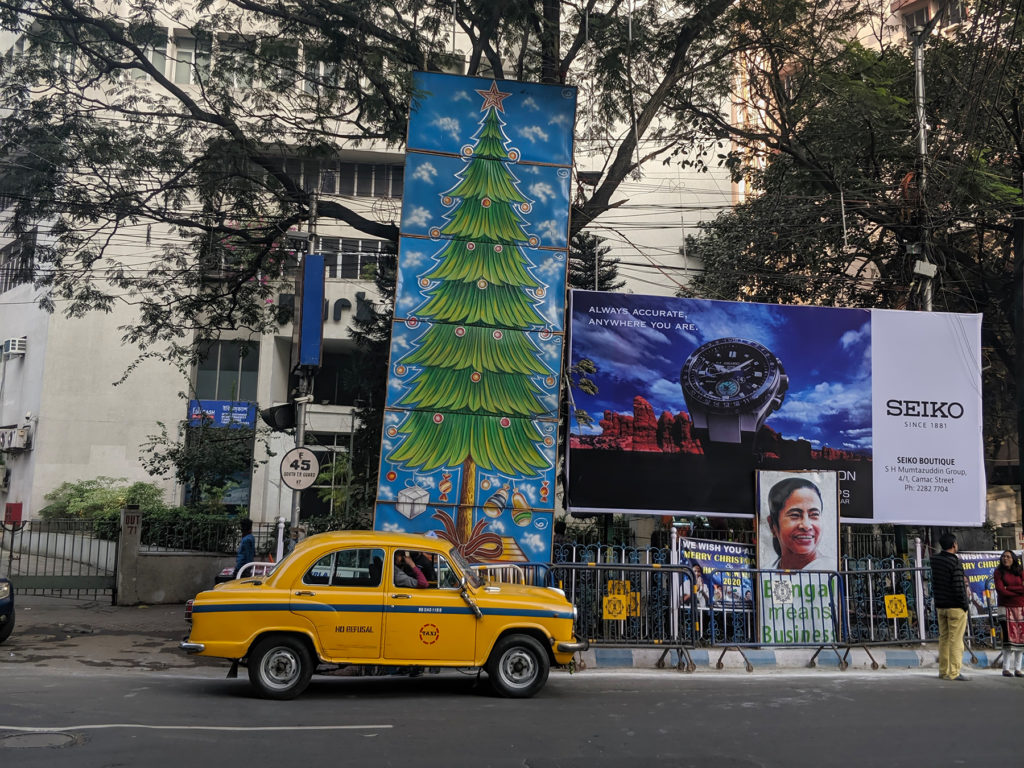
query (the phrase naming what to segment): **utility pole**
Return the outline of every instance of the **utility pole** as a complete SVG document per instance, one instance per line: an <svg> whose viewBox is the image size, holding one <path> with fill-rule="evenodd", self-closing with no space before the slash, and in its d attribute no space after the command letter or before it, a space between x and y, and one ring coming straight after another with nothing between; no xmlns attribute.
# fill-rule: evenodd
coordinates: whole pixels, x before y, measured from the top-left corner
<svg viewBox="0 0 1024 768"><path fill-rule="evenodd" d="M1014 305L1017 425L1018 431L1018 505L1019 518L1024 532L1024 461L1021 456L1024 451L1024 206L1017 206L1014 210L1013 233L1014 259ZM1024 194L1024 133L1019 137L1018 150L1018 161L1021 165L1019 170L1021 174L1020 185L1022 197Z"/></svg>
<svg viewBox="0 0 1024 768"><path fill-rule="evenodd" d="M312 354L312 350L304 349L309 343L306 337L307 328L319 324L319 342L317 346L322 348L323 302L323 267L319 268L318 285L308 296L307 275L309 265L304 263L300 268L303 274L295 301L300 310L301 328L297 327L297 339L293 338L294 353L298 361L296 368L298 377L297 394L295 398L296 416L295 448L305 447L305 427L307 406L314 399L311 393L313 376L320 363L320 349L315 350L314 359L306 360L302 356ZM317 196L315 191L311 197L307 247L304 261L322 262L322 258L317 260L312 259L315 249L317 214ZM301 507L301 491L293 489L290 520L293 533L299 523ZM315 311L315 318L307 315Z"/></svg>
<svg viewBox="0 0 1024 768"><path fill-rule="evenodd" d="M934 27L934 21L923 27L917 27L910 31L913 36L913 58L915 74L915 106L916 110L918 157L919 161L918 182L920 221L919 242L908 247L908 254L918 256L913 268L914 273L922 277L922 309L929 312L933 310L933 282L938 269L930 258L929 232L928 214L926 204L926 194L928 163L927 123L925 105L924 53L926 38Z"/></svg>

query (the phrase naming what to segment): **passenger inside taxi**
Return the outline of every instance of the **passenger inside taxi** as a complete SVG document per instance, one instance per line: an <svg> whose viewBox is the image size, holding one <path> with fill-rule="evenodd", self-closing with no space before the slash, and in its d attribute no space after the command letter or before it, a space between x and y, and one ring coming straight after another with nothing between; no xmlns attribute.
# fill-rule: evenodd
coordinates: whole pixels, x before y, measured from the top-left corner
<svg viewBox="0 0 1024 768"><path fill-rule="evenodd" d="M402 550L397 550L395 554L393 580L396 587L402 587L424 589L428 587L428 580L409 552Z"/></svg>

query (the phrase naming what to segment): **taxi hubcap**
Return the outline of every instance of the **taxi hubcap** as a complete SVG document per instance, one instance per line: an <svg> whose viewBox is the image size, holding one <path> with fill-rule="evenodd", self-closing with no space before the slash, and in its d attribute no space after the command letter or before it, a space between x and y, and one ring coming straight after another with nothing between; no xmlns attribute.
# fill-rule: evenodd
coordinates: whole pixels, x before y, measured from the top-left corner
<svg viewBox="0 0 1024 768"><path fill-rule="evenodd" d="M524 686L532 682L536 674L536 664L532 655L524 649L514 648L505 654L502 661L502 669L505 679L511 684L517 686Z"/></svg>
<svg viewBox="0 0 1024 768"><path fill-rule="evenodd" d="M264 676L268 684L278 687L283 687L289 685L296 679L298 672L298 662L294 655L286 649L274 649L265 656L261 665Z"/></svg>

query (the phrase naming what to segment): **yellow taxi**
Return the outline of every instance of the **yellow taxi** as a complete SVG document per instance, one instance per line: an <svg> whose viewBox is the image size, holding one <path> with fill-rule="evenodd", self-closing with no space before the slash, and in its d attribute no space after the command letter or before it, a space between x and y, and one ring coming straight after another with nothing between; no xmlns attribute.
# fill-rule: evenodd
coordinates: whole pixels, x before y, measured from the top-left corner
<svg viewBox="0 0 1024 768"><path fill-rule="evenodd" d="M574 608L558 588L486 582L447 541L420 535L365 531L323 533L303 540L269 575L226 582L197 595L186 607L189 634L179 647L190 653L228 659L246 666L251 684L261 696L274 699L292 699L306 688L314 672L346 665L483 668L496 694L509 697L531 697L545 685L551 664L566 665L589 644L573 636Z"/></svg>

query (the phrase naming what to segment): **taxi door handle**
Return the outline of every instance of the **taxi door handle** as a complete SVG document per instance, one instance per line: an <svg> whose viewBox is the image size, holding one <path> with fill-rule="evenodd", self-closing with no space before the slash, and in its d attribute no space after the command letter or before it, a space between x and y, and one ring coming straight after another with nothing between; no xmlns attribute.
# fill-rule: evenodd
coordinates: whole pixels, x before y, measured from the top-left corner
<svg viewBox="0 0 1024 768"><path fill-rule="evenodd" d="M295 596L315 596L316 593L312 591L303 590L299 590L295 592Z"/></svg>
<svg viewBox="0 0 1024 768"><path fill-rule="evenodd" d="M408 594L399 593L390 594L392 599L410 599L412 595Z"/></svg>

